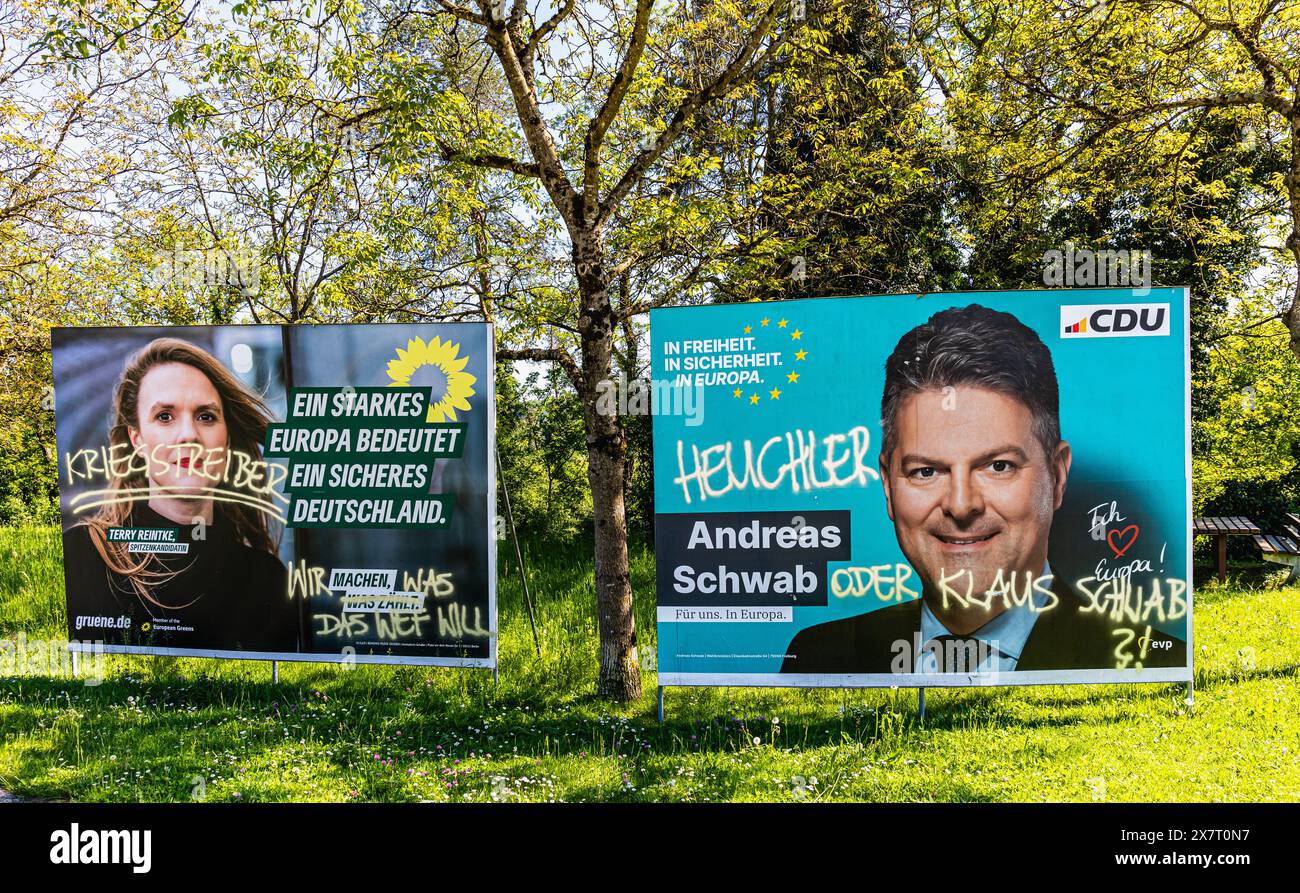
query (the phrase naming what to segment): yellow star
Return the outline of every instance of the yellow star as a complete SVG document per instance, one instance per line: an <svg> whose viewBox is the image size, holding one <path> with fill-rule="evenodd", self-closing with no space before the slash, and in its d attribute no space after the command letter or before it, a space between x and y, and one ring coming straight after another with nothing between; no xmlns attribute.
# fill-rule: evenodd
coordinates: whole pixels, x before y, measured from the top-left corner
<svg viewBox="0 0 1300 893"><path fill-rule="evenodd" d="M774 388L769 392L772 400L778 400L782 392L778 388Z"/></svg>
<svg viewBox="0 0 1300 893"><path fill-rule="evenodd" d="M802 335L802 331L797 329L791 333L792 340L800 340Z"/></svg>
<svg viewBox="0 0 1300 893"><path fill-rule="evenodd" d="M796 360L803 360L806 358L807 352L801 348L795 355Z"/></svg>
<svg viewBox="0 0 1300 893"><path fill-rule="evenodd" d="M733 396L736 398L740 398L742 395L742 389L737 388L733 392Z"/></svg>
<svg viewBox="0 0 1300 893"><path fill-rule="evenodd" d="M790 383L798 383L799 373L795 372L792 372L788 374L787 378Z"/></svg>
<svg viewBox="0 0 1300 893"><path fill-rule="evenodd" d="M758 404L759 398L757 394L750 395L750 401L751 405Z"/></svg>
<svg viewBox="0 0 1300 893"><path fill-rule="evenodd" d="M752 331L752 326L746 325L743 330L744 334L750 334Z"/></svg>
<svg viewBox="0 0 1300 893"><path fill-rule="evenodd" d="M766 327L769 325L770 319L771 318L765 318L761 320L761 326Z"/></svg>
<svg viewBox="0 0 1300 893"><path fill-rule="evenodd" d="M786 328L789 322L785 319L779 320L778 326L781 328Z"/></svg>

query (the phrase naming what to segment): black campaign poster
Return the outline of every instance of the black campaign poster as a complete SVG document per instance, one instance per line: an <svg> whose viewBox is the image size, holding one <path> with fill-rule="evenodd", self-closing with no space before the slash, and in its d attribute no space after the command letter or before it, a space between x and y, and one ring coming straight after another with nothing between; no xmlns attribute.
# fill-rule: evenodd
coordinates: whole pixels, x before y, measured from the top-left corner
<svg viewBox="0 0 1300 893"><path fill-rule="evenodd" d="M369 325L55 328L52 339L69 636L75 643L112 652L495 667L496 627L493 330L488 324Z"/></svg>

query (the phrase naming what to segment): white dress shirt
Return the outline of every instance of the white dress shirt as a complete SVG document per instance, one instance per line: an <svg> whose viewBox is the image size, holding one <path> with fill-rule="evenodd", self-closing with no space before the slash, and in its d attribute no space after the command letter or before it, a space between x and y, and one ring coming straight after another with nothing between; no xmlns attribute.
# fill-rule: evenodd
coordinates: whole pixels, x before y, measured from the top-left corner
<svg viewBox="0 0 1300 893"><path fill-rule="evenodd" d="M1010 672L1014 671L1029 635L1048 600L1047 595L1035 589L1032 595L1033 609L1026 604L1012 606L964 638L978 641L979 664L975 669L950 668L941 671L935 651L944 652L944 642L931 642L941 636L953 635L934 614L927 603L922 603L920 639L922 644L916 662L916 673L951 672L955 670L974 673ZM1050 566L1044 566L1043 575L1051 577Z"/></svg>

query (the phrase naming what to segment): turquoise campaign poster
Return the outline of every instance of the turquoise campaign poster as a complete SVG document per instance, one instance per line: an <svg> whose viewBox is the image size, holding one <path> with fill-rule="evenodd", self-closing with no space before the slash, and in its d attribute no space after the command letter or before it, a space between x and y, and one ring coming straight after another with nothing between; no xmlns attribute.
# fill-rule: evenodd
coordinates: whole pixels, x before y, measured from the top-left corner
<svg viewBox="0 0 1300 893"><path fill-rule="evenodd" d="M652 312L657 584L658 664L661 685L972 685L1120 681L1179 681L1191 679L1189 299L1184 288L1013 291L850 297L668 308Z"/></svg>

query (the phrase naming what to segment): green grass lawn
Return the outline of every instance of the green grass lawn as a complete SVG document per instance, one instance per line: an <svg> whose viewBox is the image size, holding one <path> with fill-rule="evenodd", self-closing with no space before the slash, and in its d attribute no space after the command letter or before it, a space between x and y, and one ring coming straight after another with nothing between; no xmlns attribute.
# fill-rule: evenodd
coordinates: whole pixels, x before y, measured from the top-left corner
<svg viewBox="0 0 1300 893"><path fill-rule="evenodd" d="M1008 689L927 691L927 721L918 722L914 690L670 689L665 727L654 718L653 555L642 549L633 556L646 698L624 709L594 698L596 663L594 595L585 550L539 546L526 553L542 637L542 657L536 656L513 564L501 566L499 686L486 671L282 664L277 686L266 662L116 656L98 687L49 671L0 677L0 787L22 796L83 801L488 800L626 801L923 800L1295 801L1300 798L1300 588L1279 588L1257 572L1198 588L1196 607L1196 698L1188 705L1183 685L1053 686ZM54 529L0 529L0 643L64 637L60 542Z"/></svg>

